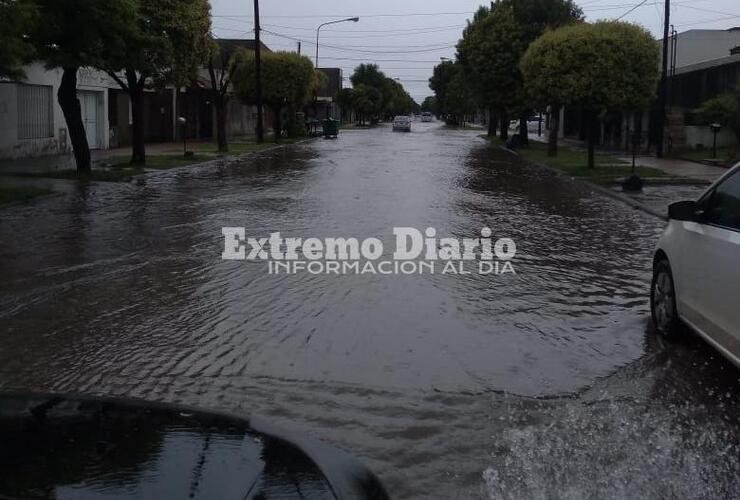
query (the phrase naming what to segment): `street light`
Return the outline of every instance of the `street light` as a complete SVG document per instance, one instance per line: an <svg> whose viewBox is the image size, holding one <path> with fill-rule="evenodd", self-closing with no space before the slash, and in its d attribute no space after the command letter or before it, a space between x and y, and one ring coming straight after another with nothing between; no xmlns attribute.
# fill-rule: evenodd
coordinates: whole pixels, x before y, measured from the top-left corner
<svg viewBox="0 0 740 500"><path fill-rule="evenodd" d="M316 43L316 50L315 67L318 68L319 56L319 39L320 29L324 26L332 24L340 23L345 22L355 22L355 23L359 21L359 17L353 17L351 18L341 19L320 24L317 28Z"/></svg>

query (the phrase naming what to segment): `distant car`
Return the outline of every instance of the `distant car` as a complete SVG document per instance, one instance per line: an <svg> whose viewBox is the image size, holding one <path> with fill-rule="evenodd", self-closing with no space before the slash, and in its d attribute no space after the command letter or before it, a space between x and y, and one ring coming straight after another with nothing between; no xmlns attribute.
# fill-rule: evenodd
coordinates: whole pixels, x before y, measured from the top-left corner
<svg viewBox="0 0 740 500"><path fill-rule="evenodd" d="M399 115L394 118L392 127L393 131L400 131L411 132L411 117L403 115Z"/></svg>
<svg viewBox="0 0 740 500"><path fill-rule="evenodd" d="M433 120L433 116L432 113L428 112L423 112L421 116L422 120L422 122L430 122Z"/></svg>
<svg viewBox="0 0 740 500"><path fill-rule="evenodd" d="M656 331L663 335L672 337L687 325L740 368L740 162L719 179L696 201L682 201L669 205L669 222L659 241L653 260L653 275L650 298L652 318Z"/></svg>

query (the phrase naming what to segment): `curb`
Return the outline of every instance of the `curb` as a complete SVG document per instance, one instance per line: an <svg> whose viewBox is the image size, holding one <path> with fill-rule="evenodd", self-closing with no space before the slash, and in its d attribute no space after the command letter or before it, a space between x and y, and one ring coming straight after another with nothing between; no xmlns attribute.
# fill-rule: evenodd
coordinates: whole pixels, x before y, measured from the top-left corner
<svg viewBox="0 0 740 500"><path fill-rule="evenodd" d="M219 164L220 163L227 164L274 151L306 143L317 139L319 137L311 137L288 144L278 144L256 151L247 152L231 156L216 158L202 162L185 165L167 169L156 169L132 175L128 183L138 178L160 175L169 172L175 172L196 167L206 167Z"/></svg>
<svg viewBox="0 0 740 500"><path fill-rule="evenodd" d="M640 210L663 221L668 221L667 214L661 213L653 208L648 206L625 195L614 191L603 186L590 182L586 180L568 176L560 170L545 164L524 159L518 152L503 146L496 146L514 155L515 155L529 164L550 172L562 178L566 178L574 182L579 182L586 185L602 194L611 198L622 202L634 209Z"/></svg>
<svg viewBox="0 0 740 500"><path fill-rule="evenodd" d="M58 197L64 195L64 193L55 191L49 193L33 197L27 200L20 200L9 202L4 204L0 204L0 210L4 209L18 206L29 205L46 200L47 199Z"/></svg>

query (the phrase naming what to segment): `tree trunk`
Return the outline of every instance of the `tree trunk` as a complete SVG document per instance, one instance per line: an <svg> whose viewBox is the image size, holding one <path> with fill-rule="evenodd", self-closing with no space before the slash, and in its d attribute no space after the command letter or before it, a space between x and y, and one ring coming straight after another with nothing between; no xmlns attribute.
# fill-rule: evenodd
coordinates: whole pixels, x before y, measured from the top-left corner
<svg viewBox="0 0 740 500"><path fill-rule="evenodd" d="M505 142L508 138L508 134L509 122L508 118L506 114L502 114L500 120L500 138Z"/></svg>
<svg viewBox="0 0 740 500"><path fill-rule="evenodd" d="M281 119L281 108L276 107L273 109L274 115L274 142L280 142L282 126Z"/></svg>
<svg viewBox="0 0 740 500"><path fill-rule="evenodd" d="M549 125L548 148L547 155L551 157L557 156L558 145L557 145L559 130L559 107L553 106L552 105L551 109L555 110L549 114Z"/></svg>
<svg viewBox="0 0 740 500"><path fill-rule="evenodd" d="M143 104L143 91L135 86L129 89L129 95L131 103L132 119L132 153L131 164L139 166L145 165L146 159L145 142L145 138L143 122L144 109Z"/></svg>
<svg viewBox="0 0 740 500"><path fill-rule="evenodd" d="M67 126L75 158L78 173L89 173L91 170L91 160L89 147L86 136L86 133L82 119L80 102L77 97L77 75L78 67L64 67L63 74L57 96L59 104L62 110Z"/></svg>
<svg viewBox="0 0 740 500"><path fill-rule="evenodd" d="M493 107L489 107L488 125L488 129L487 134L490 137L494 137L496 134L496 119Z"/></svg>
<svg viewBox="0 0 740 500"><path fill-rule="evenodd" d="M216 117L217 127L217 142L218 152L223 153L228 152L228 141L226 133L226 125L228 116L228 112L227 103L228 105L227 97L219 93L218 93L215 98Z"/></svg>
<svg viewBox="0 0 740 500"><path fill-rule="evenodd" d="M594 156L595 140L595 131L598 126L598 120L594 112L588 112L588 129L586 130L587 142L588 158L587 165L590 170L595 168Z"/></svg>
<svg viewBox="0 0 740 500"><path fill-rule="evenodd" d="M522 115L519 120L520 122L519 127L520 145L524 147L528 146L528 133L527 116Z"/></svg>

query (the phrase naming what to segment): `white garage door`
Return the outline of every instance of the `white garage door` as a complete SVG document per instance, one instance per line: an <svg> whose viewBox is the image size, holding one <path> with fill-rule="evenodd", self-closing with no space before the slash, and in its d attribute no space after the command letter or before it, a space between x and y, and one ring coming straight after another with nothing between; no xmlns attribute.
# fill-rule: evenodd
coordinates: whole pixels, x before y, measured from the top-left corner
<svg viewBox="0 0 740 500"><path fill-rule="evenodd" d="M81 107L81 113L89 147L92 149L99 148L98 112L98 92L91 92L79 91L78 96Z"/></svg>

